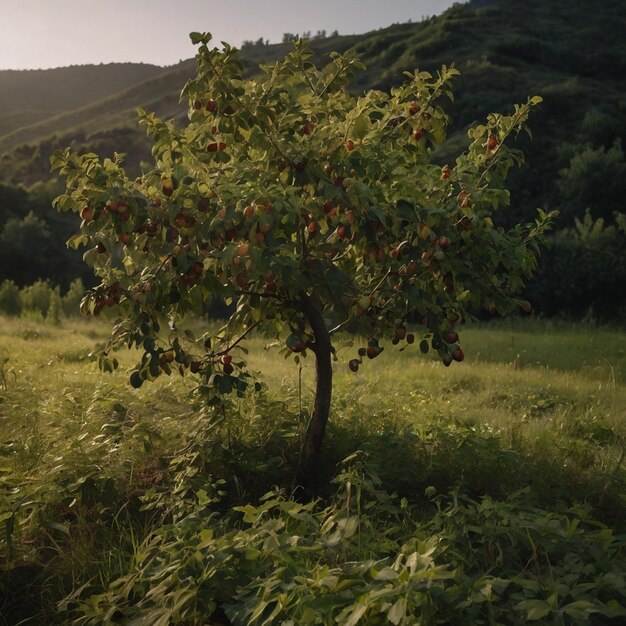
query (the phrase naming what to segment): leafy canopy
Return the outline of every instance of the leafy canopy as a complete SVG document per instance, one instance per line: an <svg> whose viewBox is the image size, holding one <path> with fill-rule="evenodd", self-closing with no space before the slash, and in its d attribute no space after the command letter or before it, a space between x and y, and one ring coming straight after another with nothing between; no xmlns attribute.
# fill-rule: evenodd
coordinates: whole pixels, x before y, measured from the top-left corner
<svg viewBox="0 0 626 626"><path fill-rule="evenodd" d="M436 349L445 364L464 358L454 326L476 309L492 308L503 314L521 303L512 296L536 267L537 243L550 218L541 212L537 223L505 232L493 224L492 213L509 202L504 180L510 167L521 162L523 156L503 142L524 127L531 107L541 102L538 96L515 108L511 116L491 114L486 123L469 129L470 148L448 167L430 163L431 148L444 140L448 118L441 103L452 98L451 81L458 71L444 66L436 77L424 72L405 73L404 83L390 92L370 91L357 99L345 88L360 65L354 56L333 54L325 67L315 67L310 50L299 41L283 61L262 67L258 77L246 79L234 48L210 48L210 34L192 33L192 41L199 45L196 76L185 85L181 97L189 101L189 123L181 128L142 110L139 117L153 141L154 169L131 181L124 172L121 154L101 161L95 154L76 155L67 150L55 153L52 162L67 179L67 192L55 201L59 210L80 212L83 223L68 245L89 247L83 256L103 282L84 299L82 311L96 315L110 306L119 314L110 342L100 359L104 369L117 366L108 349L124 344L142 348L141 359L131 376L133 386L176 368L201 375L201 388L211 397L233 390L242 394L249 380L240 351L243 338L253 327L284 339L286 354L316 350L305 301L321 313L330 336L342 330L370 338L349 365L355 371L365 355L376 357L385 336L397 343L416 340L405 328L406 320L423 319L425 327L421 350ZM177 322L187 314L201 314L214 297L233 305L233 312L222 330L199 337L177 330Z"/></svg>

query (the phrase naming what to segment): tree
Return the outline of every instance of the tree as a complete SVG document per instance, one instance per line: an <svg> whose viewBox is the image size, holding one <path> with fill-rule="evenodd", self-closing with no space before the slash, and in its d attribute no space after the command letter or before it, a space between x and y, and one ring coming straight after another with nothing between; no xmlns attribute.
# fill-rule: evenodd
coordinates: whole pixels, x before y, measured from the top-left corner
<svg viewBox="0 0 626 626"><path fill-rule="evenodd" d="M620 140L616 139L610 148L606 149L602 146L596 149L587 145L572 157L567 168L560 170L557 185L562 201L562 215L572 224L576 218L584 218L585 212L588 208L593 217L612 221L614 212L622 210L626 193L626 161Z"/></svg>
<svg viewBox="0 0 626 626"><path fill-rule="evenodd" d="M0 232L0 278L16 281L19 285L27 285L42 277L47 276L50 269L54 264L54 245L48 224L37 216L31 211L22 219L15 217L9 218Z"/></svg>
<svg viewBox="0 0 626 626"><path fill-rule="evenodd" d="M517 106L511 116L491 115L486 123L470 129L471 145L453 166L441 168L429 162L430 147L444 140L447 119L440 102L451 95L450 82L458 71L444 67L438 76L416 71L389 94L375 90L355 99L345 87L360 65L355 58L334 53L325 68L315 68L307 45L298 42L284 60L265 67L257 79L245 80L235 50L209 48L210 35L194 33L191 40L199 45L196 76L185 85L181 97L189 101L189 124L181 129L144 111L139 115L153 141L154 170L133 181L125 175L120 159L100 161L94 153L78 156L67 150L54 154L53 165L67 178L67 191L55 201L59 210L81 212L80 231L68 244L89 246L85 256L103 282L84 299L83 311L96 315L113 306L120 316L100 363L105 369L116 366L109 350L123 344L140 347L144 352L129 381L135 386L176 369L199 375L201 391L210 402L231 391L242 395L251 381L241 354L245 339L253 329L284 338L286 350L299 359L311 352L316 362L316 388L312 412L302 447L299 481L305 485L313 479L331 404L335 336L341 331L369 338L348 363L353 372L382 351L385 337L394 344L415 342L405 323L416 318L426 324L419 344L421 351L436 350L445 365L464 359L455 327L474 309L494 307L503 314L521 303L512 295L536 267L537 245L550 218L541 212L537 223L505 232L494 227L490 214L509 200L502 183L508 169L522 157L503 142L524 127L530 109L539 99ZM221 332L197 337L177 331L176 321L185 314L200 312L207 301L217 296L237 306Z"/></svg>

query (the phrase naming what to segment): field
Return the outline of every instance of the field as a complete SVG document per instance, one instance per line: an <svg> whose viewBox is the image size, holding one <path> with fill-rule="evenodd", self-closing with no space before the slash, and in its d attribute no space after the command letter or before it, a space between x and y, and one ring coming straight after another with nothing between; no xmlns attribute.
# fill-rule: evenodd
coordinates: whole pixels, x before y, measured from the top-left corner
<svg viewBox="0 0 626 626"><path fill-rule="evenodd" d="M64 321L59 327L22 317L0 320L0 624L107 623L158 624L407 624L624 623L626 592L626 469L624 465L626 426L626 334L622 331L534 320L493 323L464 329L461 337L467 360L448 368L413 349L397 353L391 346L353 375L345 364L359 346L339 346L331 420L315 500L292 496L292 479L298 456L298 442L312 397L312 361L300 369L257 336L249 342L251 367L268 386L262 393L209 409L199 402L190 378L162 378L135 391L127 383L132 354L121 353L122 367L112 375L99 372L88 353L108 335L106 323Z"/></svg>

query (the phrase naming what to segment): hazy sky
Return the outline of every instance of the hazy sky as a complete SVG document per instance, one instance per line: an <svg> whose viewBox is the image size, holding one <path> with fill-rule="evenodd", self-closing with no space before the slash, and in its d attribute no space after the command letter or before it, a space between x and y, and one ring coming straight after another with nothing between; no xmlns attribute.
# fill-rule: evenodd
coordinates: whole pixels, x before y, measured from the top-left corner
<svg viewBox="0 0 626 626"><path fill-rule="evenodd" d="M418 21L424 16L437 15L453 4L453 0L142 0L0 0L0 69L46 68L80 64L119 61L147 62L159 65L171 65L196 54L187 35L192 31L210 31L216 41L223 40L237 46L245 39L255 40L262 36L272 43L280 42L285 31L295 33L338 30L340 34L361 33L397 22Z"/></svg>

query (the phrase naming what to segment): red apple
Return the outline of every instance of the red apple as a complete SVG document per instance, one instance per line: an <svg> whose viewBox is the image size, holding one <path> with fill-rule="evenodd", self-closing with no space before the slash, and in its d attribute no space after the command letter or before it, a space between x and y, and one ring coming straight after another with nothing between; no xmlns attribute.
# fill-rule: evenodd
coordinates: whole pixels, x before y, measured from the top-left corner
<svg viewBox="0 0 626 626"><path fill-rule="evenodd" d="M464 354L463 350L459 347L458 347L452 352L452 357L455 361L459 362L463 361L464 358Z"/></svg>
<svg viewBox="0 0 626 626"><path fill-rule="evenodd" d="M86 206L81 210L80 217L87 222L91 221L93 219L94 213L94 209L90 206Z"/></svg>
<svg viewBox="0 0 626 626"><path fill-rule="evenodd" d="M453 344L457 342L458 340L458 334L456 331L452 330L448 330L445 334L444 338L448 344Z"/></svg>

